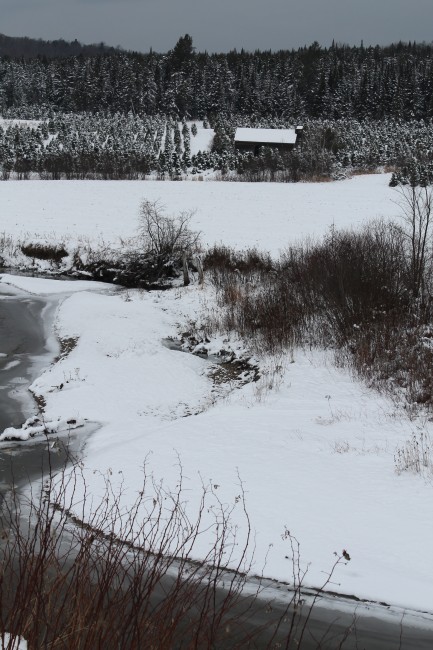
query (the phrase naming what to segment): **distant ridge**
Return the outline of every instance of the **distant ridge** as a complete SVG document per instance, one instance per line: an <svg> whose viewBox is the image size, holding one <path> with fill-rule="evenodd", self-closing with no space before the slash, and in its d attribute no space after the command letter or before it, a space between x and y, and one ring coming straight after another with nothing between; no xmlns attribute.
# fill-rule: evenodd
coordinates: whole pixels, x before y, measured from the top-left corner
<svg viewBox="0 0 433 650"><path fill-rule="evenodd" d="M112 54L119 51L119 48L109 47L102 42L98 44L84 45L77 40L70 42L61 39L50 41L25 37L11 37L0 33L0 56L9 56L13 58L33 58L39 56L50 58L67 57L76 56L81 54L87 56L94 56L102 54Z"/></svg>

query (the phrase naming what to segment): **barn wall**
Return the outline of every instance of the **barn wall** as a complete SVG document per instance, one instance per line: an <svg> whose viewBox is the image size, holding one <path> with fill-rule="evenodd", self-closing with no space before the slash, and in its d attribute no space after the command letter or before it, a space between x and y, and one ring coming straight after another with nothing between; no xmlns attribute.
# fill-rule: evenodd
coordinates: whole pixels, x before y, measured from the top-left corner
<svg viewBox="0 0 433 650"><path fill-rule="evenodd" d="M245 142L235 142L235 146L237 150L245 152L250 152L255 153L257 150L257 148L264 147L268 147L276 149L282 153L292 150L295 146L292 144L281 143Z"/></svg>

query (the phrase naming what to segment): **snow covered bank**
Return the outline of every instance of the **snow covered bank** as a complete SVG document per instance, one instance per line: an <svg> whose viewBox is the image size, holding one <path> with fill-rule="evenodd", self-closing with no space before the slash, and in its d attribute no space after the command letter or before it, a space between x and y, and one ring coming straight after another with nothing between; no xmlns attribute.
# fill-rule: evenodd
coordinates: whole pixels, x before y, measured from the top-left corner
<svg viewBox="0 0 433 650"><path fill-rule="evenodd" d="M59 337L77 339L75 348L34 382L31 389L46 400L45 419L52 421L62 417L87 418L102 425L89 441L86 452L86 478L91 494L100 494L106 471L110 472L114 486L125 480L124 505L135 498L142 483L142 469L144 461L157 481L174 490L179 479L178 458L182 464L190 511L193 517L203 484L210 485L223 504L235 505L240 493L239 476L243 483L249 516L256 533L255 571L280 580L291 580L290 549L284 535L286 526L300 541L303 567L309 565L306 584L320 585L333 560L333 552L347 549L352 559L348 565L339 567L331 589L401 606L433 612L432 590L433 565L429 558L433 529L432 486L419 476L395 473L394 450L421 425L431 431L431 423L406 420L390 402L354 382L349 373L335 368L324 352L295 350L293 359L262 360L262 380L237 388L233 385L215 386L209 374L210 362L163 346L162 339L173 335L205 307L213 308L213 293L193 286L160 293L131 292L108 295L83 291L73 294L62 303L55 322ZM232 516L241 540L245 525L241 508L234 508ZM211 540L203 535L194 552L205 554ZM38 280L19 278L29 291L35 292Z"/></svg>
<svg viewBox="0 0 433 650"><path fill-rule="evenodd" d="M118 290L105 283L78 281L56 281L5 274L0 274L0 300L2 300L2 325L0 355L2 362L2 379L0 387L2 391L2 422L5 429L2 433L0 428L0 440L27 440L43 431L68 431L83 423L68 416L51 421L36 421L33 415L35 411L34 399L30 395L28 389L32 381L45 370L62 351L54 327L58 306L67 296L77 291L101 291L108 292ZM24 418L28 418L22 427L21 424ZM17 401L21 408L17 408Z"/></svg>
<svg viewBox="0 0 433 650"><path fill-rule="evenodd" d="M26 441L40 434L45 434L49 435L54 433L69 432L74 429L84 425L84 420L77 420L73 418L69 420L60 418L55 421L45 421L41 418L37 417L33 417L28 419L21 428L8 427L0 435L0 442L14 440Z"/></svg>
<svg viewBox="0 0 433 650"><path fill-rule="evenodd" d="M204 483L210 486L222 503L236 506L242 479L251 521L256 533L255 570L275 579L291 580L290 550L284 537L285 526L300 540L304 568L309 564L306 582L311 585L323 584L323 574L332 566L333 552L347 549L352 559L346 567L339 567L333 590L432 612L433 565L429 558L433 528L432 487L424 477L395 471L394 452L421 429L431 433L431 422L409 421L391 403L355 382L349 373L333 368L332 360L320 351L295 351L294 358L260 360L262 380L237 388L237 381L217 385L209 374L210 361L164 347L162 340L184 331L203 309L215 309L213 292L193 287L152 294L133 291L108 294L90 291L91 283L66 283L3 275L2 282L8 282L23 291L46 296L76 291L62 302L55 318L56 336L77 342L74 348L33 383L32 390L46 401L46 421L89 419L102 424L87 444L86 477L91 493L101 494L104 472L110 471L114 483L126 480L125 504L134 499L142 483L143 462L166 487L175 489L179 478L178 458L182 464L192 518ZM191 227L202 230L204 242L240 247L257 246L277 254L287 243L308 235L318 237L332 227L355 227L375 217L394 218L399 212L394 191L388 187L388 177L371 175L339 183L285 185L194 182L16 182L0 184L0 197L8 218L7 232L16 238L65 240L71 246L78 241L120 247L136 232L140 201L161 199L169 212L197 209ZM234 507L234 525L244 526L241 508ZM205 554L210 542L203 536L195 552Z"/></svg>

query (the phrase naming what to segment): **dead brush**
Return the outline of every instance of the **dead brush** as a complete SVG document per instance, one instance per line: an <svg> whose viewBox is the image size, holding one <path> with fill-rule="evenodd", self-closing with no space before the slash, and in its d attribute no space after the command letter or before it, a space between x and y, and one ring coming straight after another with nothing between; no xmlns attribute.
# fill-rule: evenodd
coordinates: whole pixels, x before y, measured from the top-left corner
<svg viewBox="0 0 433 650"><path fill-rule="evenodd" d="M223 303L231 306L235 305L244 300L245 296L245 288L240 286L236 280L232 282L229 282L224 286L222 299Z"/></svg>
<svg viewBox="0 0 433 650"><path fill-rule="evenodd" d="M266 255L239 253L224 247L216 247L208 253L206 268L216 292L219 313L214 320L214 327L225 334L235 332L255 354L279 354L298 345L320 346L334 349L337 362L350 367L371 386L388 393L410 407L429 409L433 408L433 355L432 332L433 314L431 260L425 267L425 274L419 282L424 292L414 292L412 266L402 229L394 224L376 220L357 232L331 229L321 242L307 241L287 249L280 259L269 262Z"/></svg>
<svg viewBox="0 0 433 650"><path fill-rule="evenodd" d="M409 472L425 476L428 478L433 478L433 444L428 433L422 430L421 431L413 432L411 438L402 445L398 447L394 455L394 460L396 472L400 474L404 472Z"/></svg>
<svg viewBox="0 0 433 650"><path fill-rule="evenodd" d="M152 648L166 650L173 648L208 649L219 647L250 648L301 647L312 611L321 592L330 584L335 568L348 558L338 555L323 585L309 603L305 605L302 592L305 573L301 568L298 543L286 528L284 535L289 544L293 568L286 607L275 613L269 600L261 599L260 581L244 595L251 559L252 530L246 508L244 487L240 481L238 495L232 505L224 503L218 498L215 485L204 486L194 520L187 515L181 467L175 492L167 491L160 482L156 483L144 468L143 483L135 502L126 509L122 505L123 481L115 488L110 473L104 478L105 490L98 500L91 496L79 464L73 470L50 476L26 499L13 488L1 506L0 636L5 650L12 650L18 637L26 639L29 650L53 649L107 650ZM213 533L213 541L202 559L194 560L196 544L209 525ZM242 510L244 522L242 538L231 520L235 508ZM266 623L258 626L253 619L259 610L265 614ZM343 633L339 643L332 647L341 647L347 635ZM323 637L317 641L317 647L323 647ZM214 514L213 522L209 521L209 512Z"/></svg>
<svg viewBox="0 0 433 650"><path fill-rule="evenodd" d="M20 249L21 244L12 237L3 231L0 235L0 265L3 266L7 258L14 258L17 254Z"/></svg>

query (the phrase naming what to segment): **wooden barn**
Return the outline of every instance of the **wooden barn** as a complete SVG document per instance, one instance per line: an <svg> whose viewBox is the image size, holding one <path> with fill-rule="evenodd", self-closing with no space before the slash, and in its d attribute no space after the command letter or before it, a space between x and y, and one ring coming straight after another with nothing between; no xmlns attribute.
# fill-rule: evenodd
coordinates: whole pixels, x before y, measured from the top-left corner
<svg viewBox="0 0 433 650"><path fill-rule="evenodd" d="M294 148L298 140L302 136L303 127L299 126L293 129L276 129L254 128L237 128L235 135L235 148L242 151L251 151L257 156L261 147L271 147L277 149L282 152L290 150Z"/></svg>

